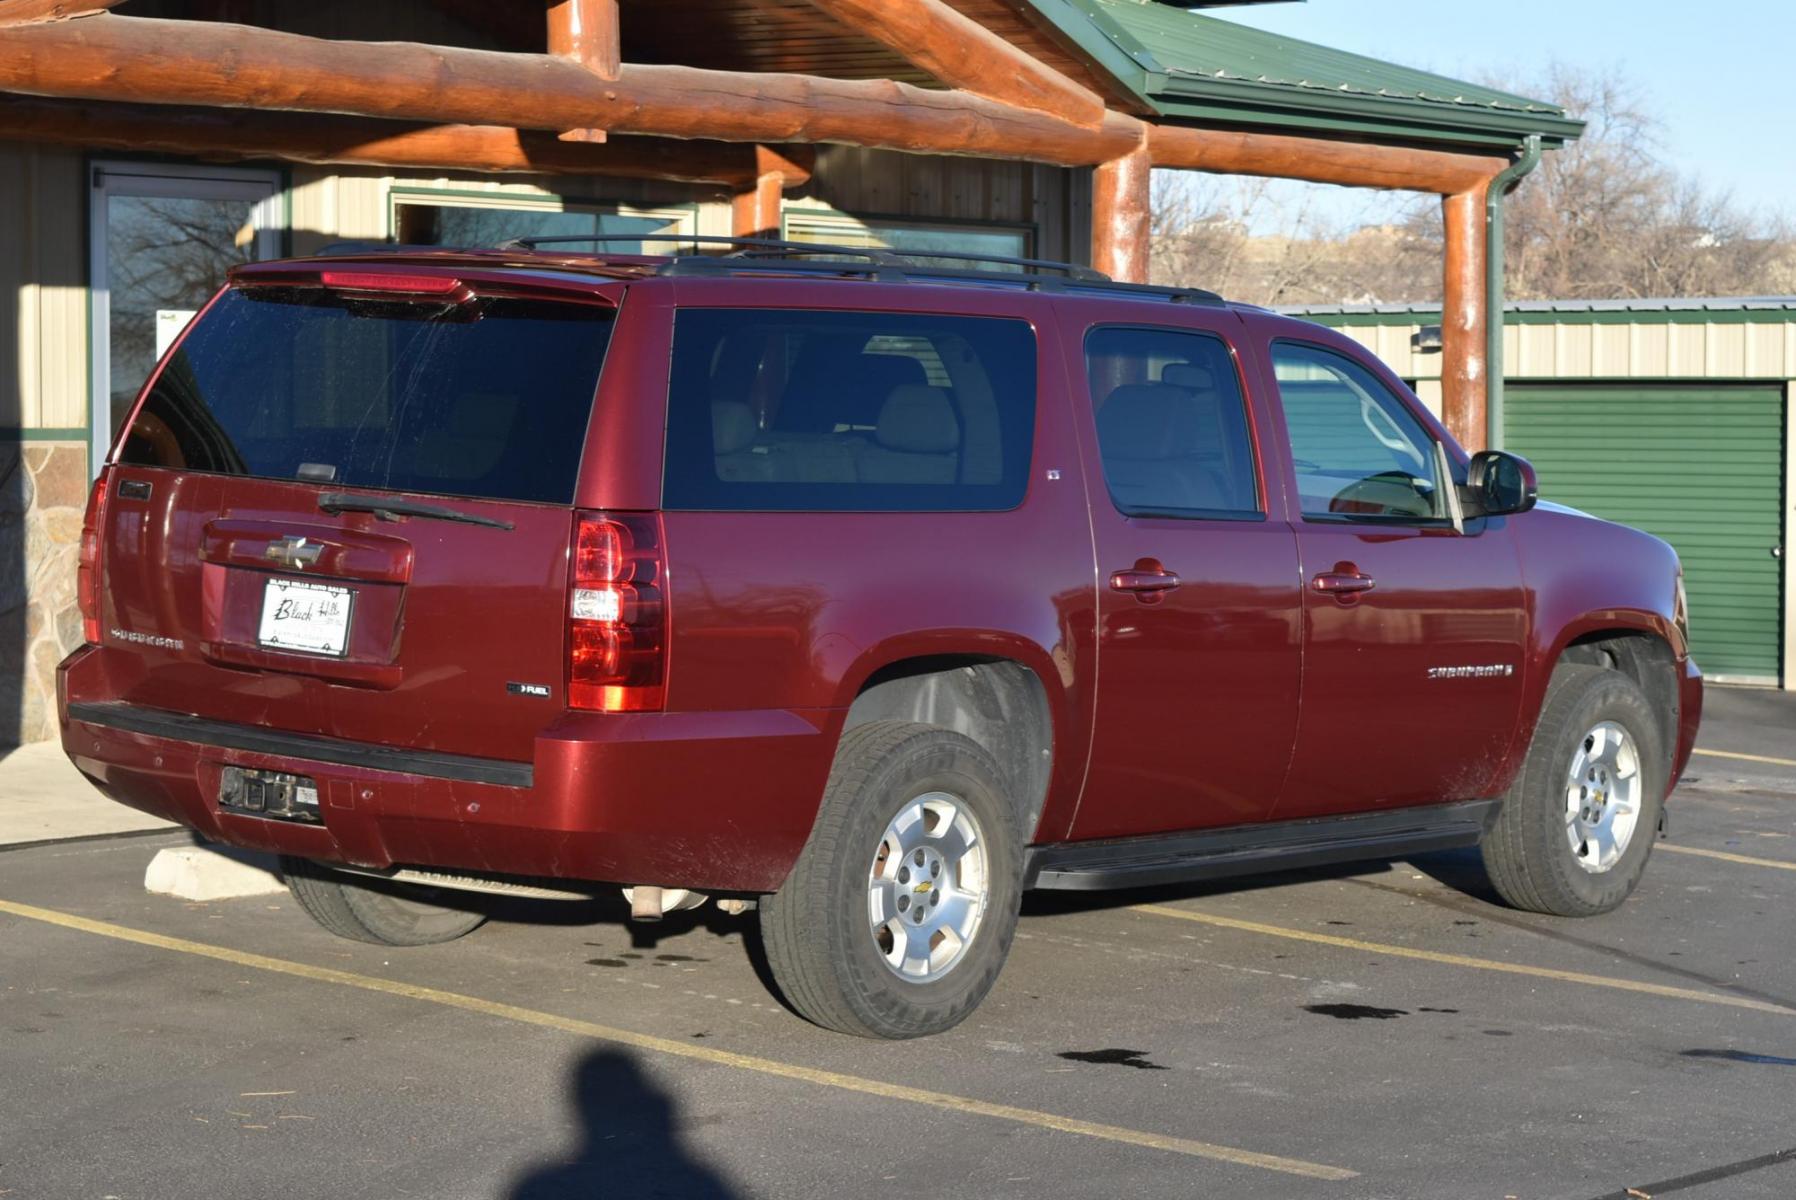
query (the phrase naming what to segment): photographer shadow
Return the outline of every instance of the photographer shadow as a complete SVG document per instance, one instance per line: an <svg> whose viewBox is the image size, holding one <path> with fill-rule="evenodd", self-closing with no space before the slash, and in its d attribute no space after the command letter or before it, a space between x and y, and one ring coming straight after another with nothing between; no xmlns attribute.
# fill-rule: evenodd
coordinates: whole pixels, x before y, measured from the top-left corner
<svg viewBox="0 0 1796 1200"><path fill-rule="evenodd" d="M584 1056L573 1072L571 1100L580 1123L580 1142L570 1157L546 1161L529 1171L510 1191L510 1200L603 1200L614 1197L642 1200L663 1197L685 1200L731 1200L740 1194L718 1174L688 1153L677 1128L678 1105L654 1084L630 1056L616 1049L595 1049Z"/></svg>

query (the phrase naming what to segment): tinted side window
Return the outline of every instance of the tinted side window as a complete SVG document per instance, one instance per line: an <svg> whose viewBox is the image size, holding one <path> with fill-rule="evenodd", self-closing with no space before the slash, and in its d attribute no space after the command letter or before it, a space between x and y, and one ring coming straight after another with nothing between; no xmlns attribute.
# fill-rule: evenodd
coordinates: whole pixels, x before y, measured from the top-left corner
<svg viewBox="0 0 1796 1200"><path fill-rule="evenodd" d="M1164 329L1100 328L1087 335L1085 351L1097 432L1107 484L1115 506L1126 514L1203 517L1256 517L1261 514L1250 431L1235 363L1225 343L1216 335Z"/></svg>
<svg viewBox="0 0 1796 1200"><path fill-rule="evenodd" d="M1271 354L1289 434L1303 514L1308 517L1393 519L1408 521L1446 517L1434 441L1401 400L1364 366L1337 352L1302 343L1277 342Z"/></svg>
<svg viewBox="0 0 1796 1200"><path fill-rule="evenodd" d="M1036 386L1036 344L1032 328L1020 320L926 315L750 309L686 309L675 316L663 504L671 510L1002 510L1019 504L1026 488L1033 441Z"/></svg>
<svg viewBox="0 0 1796 1200"><path fill-rule="evenodd" d="M263 289L229 290L196 324L169 360L126 434L119 461L173 469L294 480L303 464L310 478L348 486L563 504L571 501L597 380L611 330L612 310L591 305L502 298L449 307L360 301L319 289Z"/></svg>

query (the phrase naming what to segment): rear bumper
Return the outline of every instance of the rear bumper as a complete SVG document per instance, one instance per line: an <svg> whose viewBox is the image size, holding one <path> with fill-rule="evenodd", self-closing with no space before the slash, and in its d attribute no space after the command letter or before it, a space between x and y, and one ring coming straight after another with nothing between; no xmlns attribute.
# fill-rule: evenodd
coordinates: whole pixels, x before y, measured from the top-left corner
<svg viewBox="0 0 1796 1200"><path fill-rule="evenodd" d="M809 834L828 771L839 714L831 709L649 714L567 714L537 736L533 763L508 763L276 732L125 704L91 690L79 650L58 668L62 745L75 765L112 799L245 848L373 867L416 866L718 891L765 892L780 886ZM227 765L287 771L316 779L324 823L307 825L220 811L220 775Z"/></svg>

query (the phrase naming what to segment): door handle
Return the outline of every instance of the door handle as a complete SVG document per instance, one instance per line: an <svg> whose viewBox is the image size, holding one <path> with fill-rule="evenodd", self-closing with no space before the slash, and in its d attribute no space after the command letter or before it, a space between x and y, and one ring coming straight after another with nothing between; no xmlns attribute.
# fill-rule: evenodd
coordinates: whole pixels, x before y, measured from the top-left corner
<svg viewBox="0 0 1796 1200"><path fill-rule="evenodd" d="M1166 593L1179 587L1182 582L1178 575L1163 568L1156 561L1144 560L1131 569L1114 571L1109 579L1112 590L1135 593L1143 602L1151 603L1156 602Z"/></svg>
<svg viewBox="0 0 1796 1200"><path fill-rule="evenodd" d="M1372 590L1376 587L1376 580L1356 570L1337 570L1319 574L1312 579L1312 588L1321 593L1331 595L1343 602L1352 602L1358 594Z"/></svg>

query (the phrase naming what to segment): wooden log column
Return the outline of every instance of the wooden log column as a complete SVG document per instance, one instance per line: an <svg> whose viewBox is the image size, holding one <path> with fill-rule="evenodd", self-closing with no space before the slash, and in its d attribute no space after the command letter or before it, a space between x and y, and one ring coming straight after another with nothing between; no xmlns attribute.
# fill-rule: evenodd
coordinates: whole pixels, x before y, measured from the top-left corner
<svg viewBox="0 0 1796 1200"><path fill-rule="evenodd" d="M1100 164L1094 170L1092 205L1092 266L1120 282L1147 283L1150 245L1150 189L1152 160L1144 143L1130 153Z"/></svg>
<svg viewBox="0 0 1796 1200"><path fill-rule="evenodd" d="M1486 289L1487 251L1485 231L1487 182L1443 198L1445 233L1444 278L1442 321L1442 420L1458 442L1473 453L1488 446L1487 407L1488 378Z"/></svg>
<svg viewBox="0 0 1796 1200"><path fill-rule="evenodd" d="M615 81L619 76L621 48L616 0L554 0L547 9L547 47L550 54L573 61L591 71L601 80ZM560 140L603 144L607 137L605 130L596 128L574 128L559 133Z"/></svg>
<svg viewBox="0 0 1796 1200"><path fill-rule="evenodd" d="M807 147L795 147L784 150L758 144L754 149L755 176L751 186L732 196L732 236L749 238L778 238L781 228L782 194L786 188L798 186L809 178L814 161L814 151Z"/></svg>

